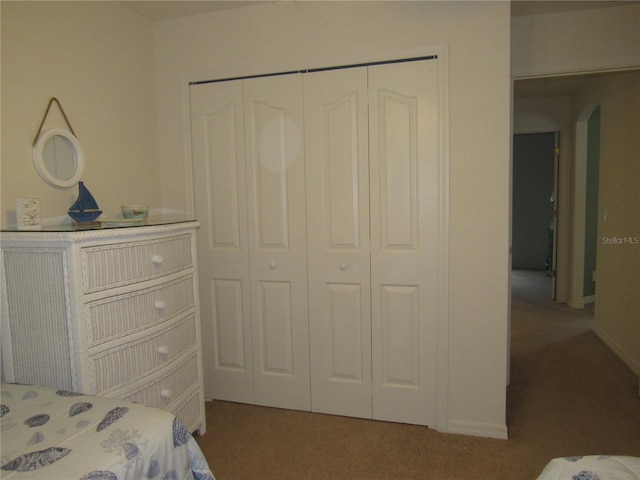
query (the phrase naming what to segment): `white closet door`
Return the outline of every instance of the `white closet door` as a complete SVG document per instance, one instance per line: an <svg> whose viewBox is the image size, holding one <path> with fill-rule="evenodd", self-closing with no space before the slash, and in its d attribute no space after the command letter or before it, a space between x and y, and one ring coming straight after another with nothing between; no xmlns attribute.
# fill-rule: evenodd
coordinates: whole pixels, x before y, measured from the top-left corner
<svg viewBox="0 0 640 480"><path fill-rule="evenodd" d="M257 78L244 81L244 92L247 168L249 234L249 254L251 274L252 318L255 400L256 404L304 410L310 410L306 227L305 214L305 167L304 163L302 75L286 75L275 77Z"/></svg>
<svg viewBox="0 0 640 480"><path fill-rule="evenodd" d="M367 68L348 69L308 74L304 75L306 173L309 276L309 313L311 344L311 380L312 410L317 412L371 418L371 348L369 226L368 129L367 106Z"/></svg>
<svg viewBox="0 0 640 480"><path fill-rule="evenodd" d="M371 216L373 395L373 417L377 419L435 426L437 419L437 307L439 179L438 164L438 62L434 60L419 61L369 67Z"/></svg>
<svg viewBox="0 0 640 480"><path fill-rule="evenodd" d="M190 86L190 95L195 213L201 225L198 237L198 248L205 387L205 397L253 404L253 360L252 353L249 255L248 242L242 81L236 81Z"/></svg>

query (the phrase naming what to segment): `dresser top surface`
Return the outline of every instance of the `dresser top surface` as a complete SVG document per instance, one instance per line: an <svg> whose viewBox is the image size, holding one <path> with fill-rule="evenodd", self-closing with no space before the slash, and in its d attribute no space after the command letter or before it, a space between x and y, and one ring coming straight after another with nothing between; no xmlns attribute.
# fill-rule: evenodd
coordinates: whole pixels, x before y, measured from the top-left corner
<svg viewBox="0 0 640 480"><path fill-rule="evenodd" d="M150 216L145 220L137 220L115 219L82 223L75 223L41 225L35 228L24 229L13 226L3 226L1 232L76 232L93 231L120 228L127 228L151 226L158 226L185 223L195 222L195 220L178 215L158 215L156 216Z"/></svg>
<svg viewBox="0 0 640 480"><path fill-rule="evenodd" d="M194 229L199 227L199 222L195 220L164 217L150 217L146 221L136 222L95 222L90 225L85 224L44 225L36 230L31 229L3 228L0 234L0 240L3 247L11 245L46 244L50 242L59 242L63 244L72 244L76 242L95 241L127 241L128 239L139 238L157 235L170 235Z"/></svg>

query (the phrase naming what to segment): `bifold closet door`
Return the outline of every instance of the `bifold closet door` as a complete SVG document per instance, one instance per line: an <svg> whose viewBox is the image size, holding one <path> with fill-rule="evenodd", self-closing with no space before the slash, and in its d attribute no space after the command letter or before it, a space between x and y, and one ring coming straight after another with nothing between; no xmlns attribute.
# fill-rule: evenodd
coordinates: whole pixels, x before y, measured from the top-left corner
<svg viewBox="0 0 640 480"><path fill-rule="evenodd" d="M438 61L433 60L382 65L369 67L369 89L371 261L373 403L373 418L414 424L435 425L437 420L437 317L439 217L438 109Z"/></svg>
<svg viewBox="0 0 640 480"><path fill-rule="evenodd" d="M241 80L190 86L191 125L195 214L201 225L198 234L198 248L205 387L205 397L247 403L254 403L253 356L251 322L251 300L247 217L243 86Z"/></svg>
<svg viewBox="0 0 640 480"><path fill-rule="evenodd" d="M303 410L310 410L308 300L307 291L307 261L305 197L305 175L302 78L299 74L259 78L244 81L249 238L249 251L252 305L251 311L253 344L255 404Z"/></svg>
<svg viewBox="0 0 640 480"><path fill-rule="evenodd" d="M306 242L302 97L302 78L296 75L203 84L190 87L192 145L196 217L202 222L199 240L201 291L201 311L205 360L206 397L240 402L305 410L310 409Z"/></svg>
<svg viewBox="0 0 640 480"><path fill-rule="evenodd" d="M200 220L199 250L206 395L211 398L424 425L436 425L437 415L438 260L440 235L439 106L438 63L436 59L213 83L190 87L196 217Z"/></svg>
<svg viewBox="0 0 640 480"><path fill-rule="evenodd" d="M371 374L371 320L370 297L369 205L367 88L367 69L365 67L304 74L308 255L312 410L317 412L372 418Z"/></svg>

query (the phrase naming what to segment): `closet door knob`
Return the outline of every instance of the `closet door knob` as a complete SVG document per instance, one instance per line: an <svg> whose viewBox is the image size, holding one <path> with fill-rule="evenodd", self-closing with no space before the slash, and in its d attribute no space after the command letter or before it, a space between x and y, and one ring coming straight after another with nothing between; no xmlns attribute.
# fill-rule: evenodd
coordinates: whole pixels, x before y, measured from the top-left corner
<svg viewBox="0 0 640 480"><path fill-rule="evenodd" d="M166 306L166 302L164 301L156 301L154 305L157 310L165 310Z"/></svg>
<svg viewBox="0 0 640 480"><path fill-rule="evenodd" d="M153 255L151 258L151 262L156 265L158 265L162 263L163 262L163 258L162 255Z"/></svg>
<svg viewBox="0 0 640 480"><path fill-rule="evenodd" d="M165 390L161 390L160 394L161 398L167 400L171 398L171 390L167 389L163 389Z"/></svg>
<svg viewBox="0 0 640 480"><path fill-rule="evenodd" d="M159 348L158 346L158 354L164 356L168 355L169 353L168 347L164 346L160 346Z"/></svg>
<svg viewBox="0 0 640 480"><path fill-rule="evenodd" d="M276 266L276 262L272 262L269 264L269 268L272 270L274 270L275 269L277 265Z"/></svg>
<svg viewBox="0 0 640 480"><path fill-rule="evenodd" d="M345 271L347 269L347 265L345 263L341 263L339 268L341 269L339 270Z"/></svg>

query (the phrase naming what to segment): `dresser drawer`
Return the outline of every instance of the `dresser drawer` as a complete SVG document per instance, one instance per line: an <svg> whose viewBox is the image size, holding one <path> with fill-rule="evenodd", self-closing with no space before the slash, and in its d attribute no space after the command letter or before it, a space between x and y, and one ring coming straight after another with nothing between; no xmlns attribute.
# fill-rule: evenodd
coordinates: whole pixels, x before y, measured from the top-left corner
<svg viewBox="0 0 640 480"><path fill-rule="evenodd" d="M159 277L190 268L192 267L192 235L186 234L146 241L130 242L92 247L82 248L83 284L85 293L90 293Z"/></svg>
<svg viewBox="0 0 640 480"><path fill-rule="evenodd" d="M141 389L123 396L127 400L151 406L171 410L175 407L175 402L182 394L199 382L197 356L195 353L179 364L172 370L154 382L147 384Z"/></svg>
<svg viewBox="0 0 640 480"><path fill-rule="evenodd" d="M96 394L133 382L167 365L189 349L196 346L198 342L195 312L170 326L145 338L106 351L89 358L94 390ZM196 375L189 378L197 378Z"/></svg>
<svg viewBox="0 0 640 480"><path fill-rule="evenodd" d="M172 410L175 416L187 427L190 432L200 429L200 434L204 433L203 430L204 425L202 425L203 420L201 417L203 413L201 400L200 399L200 392L197 388L185 401L178 405Z"/></svg>
<svg viewBox="0 0 640 480"><path fill-rule="evenodd" d="M188 275L177 280L154 287L93 302L87 304L86 309L88 345L89 348L114 339L125 336L156 324L181 313L195 305L194 284L193 275Z"/></svg>

